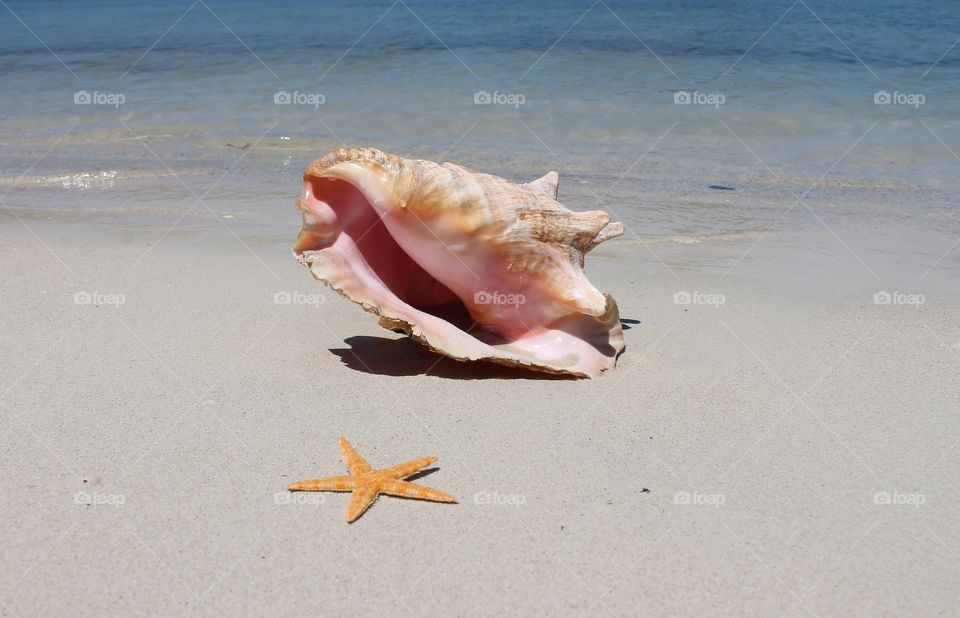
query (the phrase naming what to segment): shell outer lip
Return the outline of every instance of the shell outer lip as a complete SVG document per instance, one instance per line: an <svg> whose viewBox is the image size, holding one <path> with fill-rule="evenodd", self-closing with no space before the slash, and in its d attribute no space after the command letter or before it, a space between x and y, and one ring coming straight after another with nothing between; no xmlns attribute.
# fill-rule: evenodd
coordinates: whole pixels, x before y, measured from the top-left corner
<svg viewBox="0 0 960 618"><path fill-rule="evenodd" d="M400 329L418 344L430 351L441 356L463 363L482 361L508 367L525 369L538 373L575 378L593 378L597 377L588 373L506 358L494 355L475 357L459 356L432 344L417 325L401 317L388 314L375 305L354 299L343 289L322 278L317 277L310 268L309 255L312 251L293 252L293 256L298 262L307 267L316 279L345 299L359 306L365 311L377 316L379 325L388 330ZM625 342L618 348L611 367L602 369L601 374L615 368L620 356L626 348Z"/></svg>

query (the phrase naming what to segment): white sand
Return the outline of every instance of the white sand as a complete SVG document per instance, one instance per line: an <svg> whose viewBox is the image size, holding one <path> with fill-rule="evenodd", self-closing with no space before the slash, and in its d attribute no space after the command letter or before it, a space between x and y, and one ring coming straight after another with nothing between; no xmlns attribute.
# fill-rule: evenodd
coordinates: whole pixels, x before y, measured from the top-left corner
<svg viewBox="0 0 960 618"><path fill-rule="evenodd" d="M708 271L683 268L678 255L709 255L709 245L656 247L676 268L673 275L636 243L595 255L589 271L599 287L617 297L623 318L634 320L618 370L593 381L540 380L495 367L462 365L419 353L410 342L378 327L372 317L318 285L278 241L245 247L226 234L214 240L171 234L144 254L157 235L30 220L29 225L67 268L15 220L5 216L0 225L1 487L0 615L435 615L942 615L959 613L958 386L960 327L956 298L931 292L922 307L874 305L870 293L884 284L862 278L849 254L818 254L802 276L753 277L749 261L722 280ZM376 466L436 454L438 470L419 481L461 497L460 505L445 505L383 497L354 525L345 524L346 494L312 494L307 503L277 504L290 480L345 473L336 439L343 434ZM721 307L674 304L678 290L726 295ZM273 304L276 291L325 295L320 306ZM74 304L75 292L124 295L120 307ZM860 284L826 292L800 283L848 276ZM730 255L742 254L753 241L724 244ZM750 256L772 255L778 246L763 241ZM893 504L876 504L876 493L887 491Z"/></svg>

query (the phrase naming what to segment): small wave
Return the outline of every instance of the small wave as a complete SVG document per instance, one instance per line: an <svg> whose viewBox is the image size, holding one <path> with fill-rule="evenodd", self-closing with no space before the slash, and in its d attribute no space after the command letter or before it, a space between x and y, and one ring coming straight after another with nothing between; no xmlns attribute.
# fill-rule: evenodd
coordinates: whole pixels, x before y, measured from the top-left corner
<svg viewBox="0 0 960 618"><path fill-rule="evenodd" d="M114 170L78 173L72 174L37 176L24 176L12 178L0 178L0 186L14 188L21 188L58 186L67 189L112 188L118 175L118 171Z"/></svg>
<svg viewBox="0 0 960 618"><path fill-rule="evenodd" d="M0 177L0 187L15 189L46 188L54 187L58 188L83 190L92 189L113 189L118 182L144 178L155 178L174 175L173 173L163 170L132 171L102 170L103 171L12 177ZM175 174L183 175L188 172Z"/></svg>
<svg viewBox="0 0 960 618"><path fill-rule="evenodd" d="M770 232L766 230L757 229L732 232L709 234L685 234L632 239L621 239L619 243L628 243L638 245L644 245L668 243L689 244L698 244L713 241L735 241L752 240L768 236L784 236L789 232Z"/></svg>

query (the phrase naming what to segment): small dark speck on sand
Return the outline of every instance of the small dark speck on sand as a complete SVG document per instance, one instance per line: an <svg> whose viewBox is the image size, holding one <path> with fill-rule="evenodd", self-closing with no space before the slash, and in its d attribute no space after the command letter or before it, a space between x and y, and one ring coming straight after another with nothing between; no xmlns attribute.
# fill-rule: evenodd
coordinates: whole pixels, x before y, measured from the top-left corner
<svg viewBox="0 0 960 618"><path fill-rule="evenodd" d="M709 185L708 188L716 190L730 191L734 191L736 189L733 187L721 185Z"/></svg>
<svg viewBox="0 0 960 618"><path fill-rule="evenodd" d="M650 493L650 490L647 488L642 488L641 491L641 493Z"/></svg>
<svg viewBox="0 0 960 618"><path fill-rule="evenodd" d="M248 142L241 146L240 146L230 143L225 144L229 147L242 150L246 150L250 148L252 143Z"/></svg>

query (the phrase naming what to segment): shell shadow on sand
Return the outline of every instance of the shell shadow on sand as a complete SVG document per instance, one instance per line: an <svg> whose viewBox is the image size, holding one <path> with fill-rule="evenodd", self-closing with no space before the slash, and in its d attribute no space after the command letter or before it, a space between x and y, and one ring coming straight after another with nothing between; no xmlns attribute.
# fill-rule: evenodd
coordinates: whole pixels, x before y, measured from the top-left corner
<svg viewBox="0 0 960 618"><path fill-rule="evenodd" d="M330 352L339 357L346 367L359 371L378 375L401 376L430 375L443 378L463 380L505 379L546 380L576 380L573 376L546 373L515 367L504 366L482 361L461 362L432 352L420 346L408 337L391 338L370 336L352 336L343 341L349 348L331 348ZM623 330L630 330L632 325L640 324L639 320L621 318Z"/></svg>
<svg viewBox="0 0 960 618"><path fill-rule="evenodd" d="M407 336L394 339L371 336L354 336L343 340L350 348L331 348L330 352L338 356L347 367L362 372L381 375L402 376L428 375L445 378L464 380L505 379L549 380L577 380L575 376L551 374L515 367L504 366L482 361L459 361L432 352L420 346Z"/></svg>

